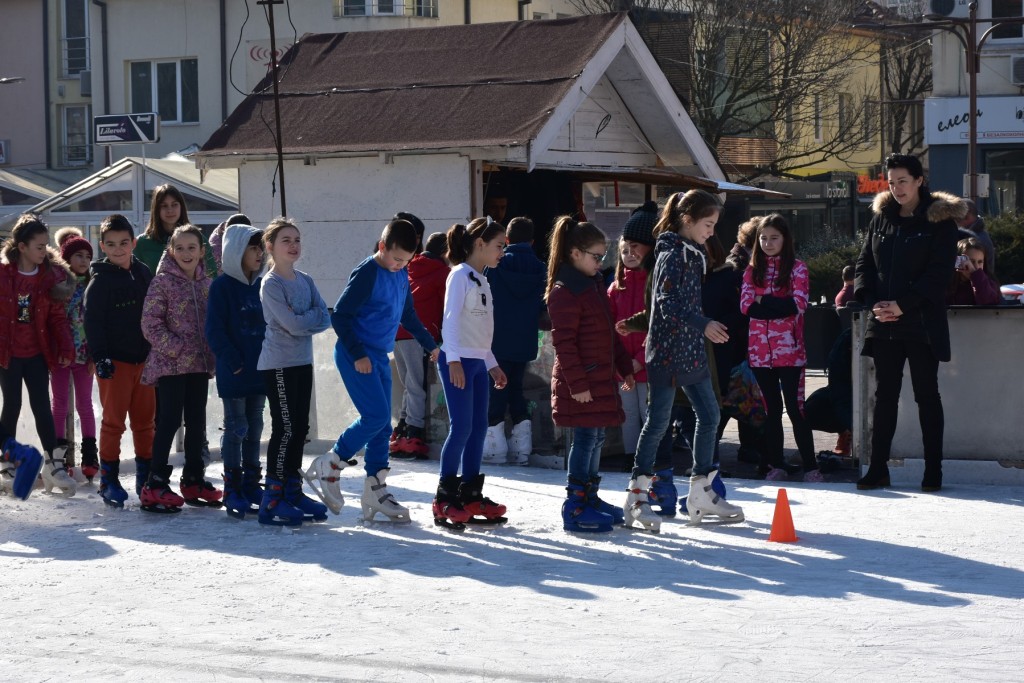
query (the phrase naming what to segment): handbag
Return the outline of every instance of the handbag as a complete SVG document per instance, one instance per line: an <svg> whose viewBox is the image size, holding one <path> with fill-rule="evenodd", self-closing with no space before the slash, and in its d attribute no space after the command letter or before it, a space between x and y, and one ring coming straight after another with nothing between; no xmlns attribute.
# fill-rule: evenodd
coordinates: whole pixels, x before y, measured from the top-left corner
<svg viewBox="0 0 1024 683"><path fill-rule="evenodd" d="M727 394L723 397L722 406L723 412L728 416L756 427L761 427L767 419L767 412L764 398L748 361L744 360L731 371Z"/></svg>

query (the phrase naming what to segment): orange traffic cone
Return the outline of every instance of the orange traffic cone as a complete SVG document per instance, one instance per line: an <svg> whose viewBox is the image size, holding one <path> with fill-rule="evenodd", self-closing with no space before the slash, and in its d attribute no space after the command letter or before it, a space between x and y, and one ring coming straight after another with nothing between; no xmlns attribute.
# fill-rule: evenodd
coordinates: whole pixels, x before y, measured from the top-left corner
<svg viewBox="0 0 1024 683"><path fill-rule="evenodd" d="M769 540L771 542L795 542L799 540L795 532L794 525L789 504L787 492L785 488L779 488Z"/></svg>

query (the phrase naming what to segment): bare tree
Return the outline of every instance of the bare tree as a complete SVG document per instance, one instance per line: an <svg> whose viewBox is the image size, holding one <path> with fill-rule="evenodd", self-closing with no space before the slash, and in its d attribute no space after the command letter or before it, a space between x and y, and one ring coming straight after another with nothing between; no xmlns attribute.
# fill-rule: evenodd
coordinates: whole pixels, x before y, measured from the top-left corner
<svg viewBox="0 0 1024 683"><path fill-rule="evenodd" d="M877 42L850 29L865 4L860 0L570 0L583 13L628 10L712 150L728 169L729 156L743 159L732 167L732 174L742 180L764 174L783 175L828 161L845 160L865 149L866 133L878 118L867 121L871 101L879 99L879 91L857 84L856 72L877 63Z"/></svg>
<svg viewBox="0 0 1024 683"><path fill-rule="evenodd" d="M916 32L906 35L904 40L890 40L883 42L881 57L884 104L887 108L884 118L885 143L890 152L904 152L922 147L924 143L924 129L918 122L923 121L923 97L932 90L932 51L929 32Z"/></svg>

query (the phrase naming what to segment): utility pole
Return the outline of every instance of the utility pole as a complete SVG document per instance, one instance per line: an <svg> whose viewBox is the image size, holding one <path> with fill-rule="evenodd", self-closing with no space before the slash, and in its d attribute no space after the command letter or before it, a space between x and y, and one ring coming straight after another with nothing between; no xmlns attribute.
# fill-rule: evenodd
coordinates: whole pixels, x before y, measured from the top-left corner
<svg viewBox="0 0 1024 683"><path fill-rule="evenodd" d="M285 0L257 0L256 4L265 6L268 19L271 44L270 48L276 135L275 140L280 186L281 208L281 216L287 216L286 201L285 176L283 153L281 123L279 100L279 67L277 55L274 15L274 6L283 4Z"/></svg>

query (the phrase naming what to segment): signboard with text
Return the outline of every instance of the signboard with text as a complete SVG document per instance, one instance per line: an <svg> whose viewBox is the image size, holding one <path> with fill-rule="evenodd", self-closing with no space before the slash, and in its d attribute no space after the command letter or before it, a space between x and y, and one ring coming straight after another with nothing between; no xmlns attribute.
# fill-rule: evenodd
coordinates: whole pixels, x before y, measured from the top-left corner
<svg viewBox="0 0 1024 683"><path fill-rule="evenodd" d="M977 144L1017 143L1024 142L1024 96L1007 96L1003 97L978 97L977 102ZM965 97L951 98L929 98L925 100L925 140L928 145L963 145L968 143L970 121L969 100Z"/></svg>
<svg viewBox="0 0 1024 683"><path fill-rule="evenodd" d="M94 143L101 145L154 143L159 141L159 117L157 113L144 113L94 116Z"/></svg>

